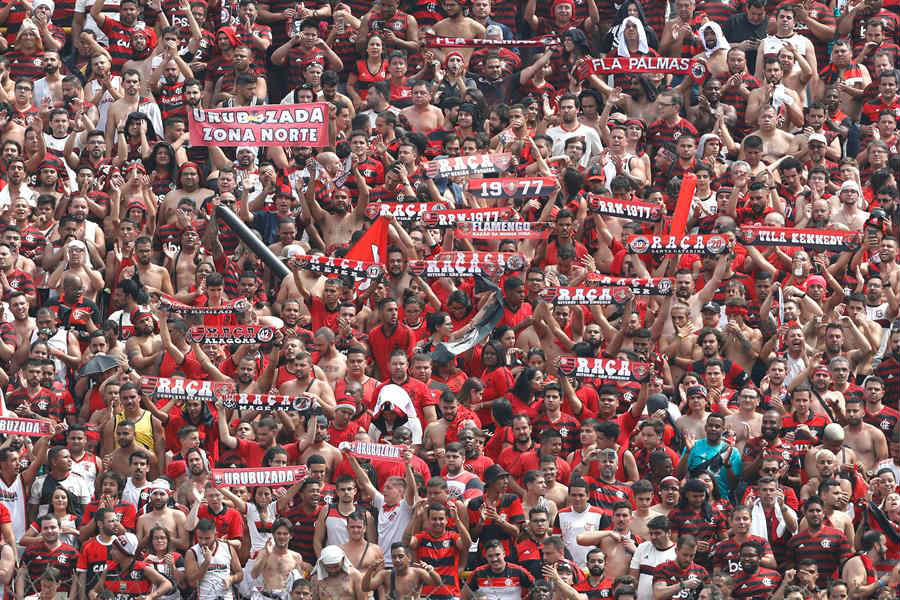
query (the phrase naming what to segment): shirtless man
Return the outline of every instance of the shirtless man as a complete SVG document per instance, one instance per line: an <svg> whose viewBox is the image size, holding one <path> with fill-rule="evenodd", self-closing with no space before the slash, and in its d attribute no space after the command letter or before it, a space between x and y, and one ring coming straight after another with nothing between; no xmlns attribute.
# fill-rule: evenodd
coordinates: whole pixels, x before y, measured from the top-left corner
<svg viewBox="0 0 900 600"><path fill-rule="evenodd" d="M117 143L124 132L124 126L129 115L136 112L140 112L147 116L157 135L162 135L162 124L161 113L155 101L146 101L141 93L142 87L142 77L139 71L131 69L122 72L122 97L114 101L110 106L107 114L106 129L106 140L107 148L111 149L116 148ZM143 120L143 126L147 126L147 121Z"/></svg>
<svg viewBox="0 0 900 600"><path fill-rule="evenodd" d="M685 370L676 364L675 358L680 358L688 362L693 361L693 352L697 344L697 336L695 324L690 320L690 306L680 302L673 302L669 311L671 323L675 331L672 335L664 336L661 341L660 347L664 356L668 356L673 358L671 366L671 375L674 382L680 379ZM693 287L693 278L687 273L676 275L676 283L679 276L689 281ZM688 292L688 299L692 293Z"/></svg>
<svg viewBox="0 0 900 600"><path fill-rule="evenodd" d="M137 450L150 450L138 443L135 437L135 424L128 420L121 420L116 427L115 434L117 445L116 449L103 457L104 470L111 470L118 473L123 477L128 477L131 471L130 457ZM151 454L149 464L148 479L153 479L159 475L159 466L157 457Z"/></svg>
<svg viewBox="0 0 900 600"><path fill-rule="evenodd" d="M335 346L335 334L333 330L327 327L322 327L315 332L315 337L314 342L317 347L319 358L317 364L323 371L332 389L336 386L338 380L342 379L346 375L347 364L346 357L338 351Z"/></svg>
<svg viewBox="0 0 900 600"><path fill-rule="evenodd" d="M340 450L328 442L328 420L323 414L309 421L307 427L316 427L316 431L313 443L306 448L301 454L300 458L300 462L305 464L306 460L313 455L320 455L326 462L326 473L327 481L331 481L331 477L335 470L342 460L342 455Z"/></svg>
<svg viewBox="0 0 900 600"><path fill-rule="evenodd" d="M725 311L727 319L727 323L723 333L725 357L738 365L747 373L751 372L757 360L763 341L763 337L760 331L747 325L746 321L748 312L746 302L742 300L727 300Z"/></svg>
<svg viewBox="0 0 900 600"><path fill-rule="evenodd" d="M871 471L875 465L888 457L887 442L883 432L876 427L864 422L865 410L863 399L857 396L850 396L846 401L846 411L847 423L844 427L845 435L845 444L855 452L859 462L866 471Z"/></svg>
<svg viewBox="0 0 900 600"><path fill-rule="evenodd" d="M485 37L486 29L483 25L465 15L464 5L468 3L463 0L442 0L441 6L446 17L433 25L434 31L436 36L459 37L473 39L481 39ZM469 60L474 48L460 48L454 49L463 54L465 65L469 65Z"/></svg>
<svg viewBox="0 0 900 600"><path fill-rule="evenodd" d="M48 285L62 295L63 281L72 277L80 279L84 286L84 297L96 302L97 296L104 286L103 277L99 272L92 268L85 243L81 240L73 239L66 244L65 251L65 260L61 260L48 280Z"/></svg>
<svg viewBox="0 0 900 600"><path fill-rule="evenodd" d="M207 199L214 196L214 192L207 188L200 186L200 178L198 166L191 162L182 163L176 182L177 188L167 193L159 208L159 223L168 223L173 216L179 203L183 198L187 197L193 200L196 206L202 207Z"/></svg>
<svg viewBox="0 0 900 600"><path fill-rule="evenodd" d="M726 430L734 431L735 435L734 443L739 450L743 450L747 440L761 436L762 414L757 411L760 399L759 393L755 388L745 387L738 392L738 411L726 416L725 421Z"/></svg>
<svg viewBox="0 0 900 600"><path fill-rule="evenodd" d="M706 418L709 413L706 410L707 392L704 386L699 385L689 387L686 391L688 406L688 412L681 417L676 421L675 426L686 436L690 435L694 439L701 439L705 438L705 428Z"/></svg>
<svg viewBox="0 0 900 600"><path fill-rule="evenodd" d="M326 415L333 416L336 403L332 387L325 381L315 377L310 361L310 355L306 352L300 352L294 358L295 363L298 363L295 372L296 378L281 384L278 389L278 393L293 396L300 396L306 394L314 396Z"/></svg>
<svg viewBox="0 0 900 600"><path fill-rule="evenodd" d="M313 571L312 581L313 600L365 600L367 595L362 588L362 574L351 565L344 552L339 546L331 545L324 547Z"/></svg>
<svg viewBox="0 0 900 600"><path fill-rule="evenodd" d="M861 209L859 206L861 196L859 186L854 180L848 179L842 183L835 202L835 196L832 197L832 212L831 223L844 226L851 231L861 231L869 215L869 213Z"/></svg>
<svg viewBox="0 0 900 600"><path fill-rule="evenodd" d="M632 521L630 529L634 535L642 539L649 539L649 531L647 522L657 514L651 511L654 496L654 492L652 484L644 478L632 484L632 490L634 494L636 507L632 515Z"/></svg>
<svg viewBox="0 0 900 600"><path fill-rule="evenodd" d="M388 598L419 598L422 585L440 585L441 578L433 566L419 561L411 563L411 557L407 548L400 542L395 542L391 547L392 569L385 569L385 560L376 561L367 568L361 583L363 592L371 592L381 589L385 590Z"/></svg>
<svg viewBox="0 0 900 600"><path fill-rule="evenodd" d="M567 505L568 497L568 487L557 481L558 469L556 462L556 457L546 455L541 456L540 467L543 474L546 486L546 490L545 497L555 503L557 507L562 507Z"/></svg>
<svg viewBox="0 0 900 600"><path fill-rule="evenodd" d="M799 151L798 143L795 136L777 127L778 117L778 111L772 106L763 106L758 114L758 129L748 134L758 136L763 142L763 159L771 159L764 162L771 162L778 159L787 154L793 154ZM743 158L743 150L740 157Z"/></svg>
<svg viewBox="0 0 900 600"><path fill-rule="evenodd" d="M613 504L612 529L603 531L590 531L577 535L577 541L579 545L588 546L594 545L600 547L606 557L605 576L613 580L620 576L628 573L632 557L638 544L642 541L634 536L631 530L632 510L630 503L626 501L620 501Z"/></svg>
<svg viewBox="0 0 900 600"><path fill-rule="evenodd" d="M752 90L748 98L745 116L745 121L752 124L757 121L763 108L767 106L784 109L787 119L797 127L802 127L804 122L802 111L803 104L797 93L783 85L783 68L776 58L765 59L765 86Z"/></svg>
<svg viewBox="0 0 900 600"><path fill-rule="evenodd" d="M133 368L143 375L154 375L158 373L159 365L164 350L161 337L158 333L155 333L156 325L153 315L149 308L143 307L137 307L132 311L131 320L135 330L133 335L126 341L125 348L129 361ZM149 255L149 246L147 250Z"/></svg>
<svg viewBox="0 0 900 600"><path fill-rule="evenodd" d="M418 133L427 134L443 127L444 121L443 110L431 104L433 94L432 89L428 81L424 79L418 79L411 90L413 104L401 110L400 117L407 119L413 130ZM458 0L445 0L445 4L459 6ZM460 48L459 51L464 52L472 49ZM452 20L448 18L441 22ZM464 16L465 20L472 20Z"/></svg>
<svg viewBox="0 0 900 600"><path fill-rule="evenodd" d="M801 489L799 495L799 499L803 501L812 496L817 496L819 486L822 482L837 476L838 468L835 455L831 450L825 449L820 449L816 451L807 451L807 458L813 455L816 468L816 476L811 475L808 481Z"/></svg>
<svg viewBox="0 0 900 600"><path fill-rule="evenodd" d="M291 589L293 581L300 579L311 567L304 562L300 554L290 549L291 533L293 526L290 520L282 517L277 519L272 526L272 535L257 556L250 573L254 581L258 581L261 576L262 590L269 597L284 597L286 591Z"/></svg>
<svg viewBox="0 0 900 600"><path fill-rule="evenodd" d="M302 197L304 211L318 227L327 248L346 242L354 232L363 227L366 221L366 208L368 203L370 190L365 179L358 170L358 160L354 154L351 171L358 190L355 209L351 203L351 196L349 188L341 187L334 190L332 198L334 209L329 211L324 210L315 197L318 186L308 184L306 192ZM314 159L310 159L307 163L307 169L314 173L318 169L324 168Z"/></svg>
<svg viewBox="0 0 900 600"><path fill-rule="evenodd" d="M34 318L29 316L29 305L28 296L21 292L11 294L9 301L9 309L13 317L11 324L14 332L18 338L18 342L15 348L15 352L13 356L14 362L10 372L14 372L18 370L18 366L27 359L30 348L30 344L24 342L31 340L33 334L36 330L36 323Z"/></svg>
<svg viewBox="0 0 900 600"><path fill-rule="evenodd" d="M158 525L166 529L175 545L180 550L186 550L189 546L189 541L186 529L186 515L180 510L167 506L171 491L171 485L167 480L159 478L153 481L149 487L150 494L149 511L138 518L136 532L138 540L142 542L152 529Z"/></svg>
<svg viewBox="0 0 900 600"><path fill-rule="evenodd" d="M201 257L204 253L200 240L200 235L194 227L190 226L182 231L179 246L164 247L163 251L166 255L170 279L174 279L175 292L179 294L190 292L197 282L197 273ZM170 250L173 251L171 257L169 254Z"/></svg>
<svg viewBox="0 0 900 600"><path fill-rule="evenodd" d="M363 514L358 511L354 511L347 518L348 541L341 546L349 561L361 572L367 572L373 565L384 564L384 555L380 546L376 543L371 542L364 537L366 530L366 521Z"/></svg>

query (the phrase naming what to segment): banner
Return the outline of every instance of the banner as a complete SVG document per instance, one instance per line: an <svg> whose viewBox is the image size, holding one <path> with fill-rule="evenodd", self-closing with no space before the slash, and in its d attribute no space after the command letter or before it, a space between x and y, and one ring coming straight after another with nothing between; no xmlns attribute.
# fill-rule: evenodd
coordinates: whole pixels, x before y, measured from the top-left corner
<svg viewBox="0 0 900 600"><path fill-rule="evenodd" d="M686 254L717 255L726 251L732 243L727 236L719 234L687 235L663 235L628 235L626 239L626 250L632 254L643 254L647 253L659 255L672 254Z"/></svg>
<svg viewBox="0 0 900 600"><path fill-rule="evenodd" d="M427 48L453 48L508 47L537 47L556 46L561 44L560 38L554 36L548 35L540 38L525 40L488 39L429 36L424 37L424 46Z"/></svg>
<svg viewBox="0 0 900 600"><path fill-rule="evenodd" d="M636 200L619 200L601 196L593 195L588 198L588 206L591 212L603 215L630 219L635 221L650 222L659 222L665 211L665 207L660 205Z"/></svg>
<svg viewBox="0 0 900 600"><path fill-rule="evenodd" d="M329 107L326 102L304 104L278 105L208 109L194 109L188 112L189 120L190 142L191 146L291 146L320 147L329 145L328 130Z"/></svg>
<svg viewBox="0 0 900 600"><path fill-rule="evenodd" d="M423 260L410 261L407 268L411 274L434 278L441 277L469 277L481 274L492 276L505 271L518 271L525 268L526 262L524 255L519 253L491 252L474 252L454 251L440 253L435 258Z"/></svg>
<svg viewBox="0 0 900 600"><path fill-rule="evenodd" d="M693 201L697 178L694 173L686 173L682 179L678 196L670 225L662 230L669 231L671 235L681 236L685 234L687 221Z"/></svg>
<svg viewBox="0 0 900 600"><path fill-rule="evenodd" d="M250 309L250 303L245 299L240 299L230 304L216 307L202 306L192 306L182 303L175 299L163 294L160 298L160 305L164 307L171 312L175 312L181 315L215 315L232 314L238 312L244 312Z"/></svg>
<svg viewBox="0 0 900 600"><path fill-rule="evenodd" d="M553 224L546 222L529 222L511 221L479 222L465 222L457 224L455 234L458 238L479 239L547 239L553 231Z"/></svg>
<svg viewBox="0 0 900 600"><path fill-rule="evenodd" d="M253 410L261 412L271 412L281 410L289 410L304 411L312 405L312 398L304 394L299 396L292 396L269 394L256 394L238 393L223 398L223 404L226 408L244 410Z"/></svg>
<svg viewBox="0 0 900 600"><path fill-rule="evenodd" d="M340 450L345 451L358 458L373 459L378 459L382 461L400 463L405 462L402 456L403 447L386 444L380 444L365 442L343 442L338 445Z"/></svg>
<svg viewBox="0 0 900 600"><path fill-rule="evenodd" d="M572 306L577 305L602 305L621 304L626 302L634 296L630 288L625 286L605 287L565 286L547 286L538 294L544 301L558 305Z"/></svg>
<svg viewBox="0 0 900 600"><path fill-rule="evenodd" d="M422 216L422 221L426 226L440 228L455 227L456 223L482 221L493 221L510 220L515 218L516 213L513 207L500 207L496 208L455 209L425 212Z"/></svg>
<svg viewBox="0 0 900 600"><path fill-rule="evenodd" d="M693 79L698 82L702 81L706 74L706 69L705 65L690 58L682 57L664 57L654 56L618 57L602 58L584 58L576 67L576 75L580 81L591 75L600 75L634 73L657 73L690 74Z"/></svg>
<svg viewBox="0 0 900 600"><path fill-rule="evenodd" d="M192 326L188 331L188 341L199 344L205 343L216 344L246 344L267 343L273 339L275 331L274 327L255 324L245 325L202 325Z"/></svg>
<svg viewBox="0 0 900 600"><path fill-rule="evenodd" d="M193 380L177 377L166 378L150 376L143 376L141 380L141 390L144 395L154 397L158 399L167 399L186 400L194 398L198 398L205 402L211 402L234 394L236 389L232 382L200 380Z"/></svg>
<svg viewBox="0 0 900 600"><path fill-rule="evenodd" d="M43 437L51 434L51 425L48 421L11 417L0 417L0 434L9 435L21 435L33 437Z"/></svg>
<svg viewBox="0 0 900 600"><path fill-rule="evenodd" d="M367 204L365 211L368 218L373 220L380 216L383 217L394 217L401 222L410 222L421 218L424 213L435 211L441 211L448 208L447 204L442 202L399 202L395 203L381 202L371 202Z"/></svg>
<svg viewBox="0 0 900 600"><path fill-rule="evenodd" d="M469 178L468 183L468 191L472 196L480 198L521 198L548 197L559 188L557 179L553 177L517 178L510 177L489 179L481 178Z"/></svg>
<svg viewBox="0 0 900 600"><path fill-rule="evenodd" d="M490 299L480 308L471 321L474 327L461 337L450 341L439 343L431 353L432 361L445 363L466 352L484 341L496 327L504 315L504 299L503 292L496 283L480 274L477 274L475 284L483 286L491 292Z"/></svg>
<svg viewBox="0 0 900 600"><path fill-rule="evenodd" d="M479 175L489 173L505 171L511 163L513 156L509 153L500 153L496 154L483 154L436 159L425 163L423 167L430 178L442 177L447 178L456 176Z"/></svg>
<svg viewBox="0 0 900 600"><path fill-rule="evenodd" d="M567 377L584 378L597 378L615 381L630 381L643 382L647 380L651 372L652 367L650 363L616 359L592 358L569 356L559 356L557 363L560 373Z"/></svg>
<svg viewBox="0 0 900 600"><path fill-rule="evenodd" d="M306 478L307 474L307 468L304 464L299 466L254 468L230 468L220 469L215 467L212 471L213 482L216 487L242 486L249 487L272 486L289 486Z"/></svg>
<svg viewBox="0 0 900 600"><path fill-rule="evenodd" d="M674 279L670 277L638 278L619 277L590 273L584 282L589 285L606 286L624 286L630 288L635 295L646 295L667 296L672 295L673 289Z"/></svg>
<svg viewBox="0 0 900 600"><path fill-rule="evenodd" d="M341 276L352 276L358 279L374 279L383 275L384 271L382 265L367 261L319 255L302 255L292 258L300 267L315 272L326 274L333 274Z"/></svg>
<svg viewBox="0 0 900 600"><path fill-rule="evenodd" d="M856 251L862 245L862 233L853 231L809 229L801 229L765 226L743 226L739 228L738 237L743 244L753 246L779 246L802 247L814 250L825 250L833 252Z"/></svg>

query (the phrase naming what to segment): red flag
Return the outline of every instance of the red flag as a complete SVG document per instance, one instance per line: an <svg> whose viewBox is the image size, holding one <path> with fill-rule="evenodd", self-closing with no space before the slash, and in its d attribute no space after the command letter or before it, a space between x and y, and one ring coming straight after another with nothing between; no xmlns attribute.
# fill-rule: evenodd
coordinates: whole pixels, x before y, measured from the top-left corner
<svg viewBox="0 0 900 600"><path fill-rule="evenodd" d="M383 217L378 217L364 234L349 250L344 258L354 260L364 261L384 265L386 265L386 251L388 247L388 221Z"/></svg>
<svg viewBox="0 0 900 600"><path fill-rule="evenodd" d="M686 173L683 178L669 233L675 236L680 236L684 235L696 185L696 176L692 173Z"/></svg>

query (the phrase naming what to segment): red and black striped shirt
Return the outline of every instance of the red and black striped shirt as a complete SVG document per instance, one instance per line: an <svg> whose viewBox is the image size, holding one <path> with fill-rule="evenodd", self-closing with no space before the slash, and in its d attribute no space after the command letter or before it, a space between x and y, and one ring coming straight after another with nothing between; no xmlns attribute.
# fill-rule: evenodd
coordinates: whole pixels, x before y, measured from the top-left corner
<svg viewBox="0 0 900 600"><path fill-rule="evenodd" d="M108 49L110 53L114 72L118 72L125 63L132 58L131 41L131 37L136 28L123 25L120 21L106 16L101 29L108 38Z"/></svg>
<svg viewBox="0 0 900 600"><path fill-rule="evenodd" d="M819 566L819 575L817 583L820 587L826 587L829 580L834 578L840 565L852 555L852 550L847 539L841 530L831 527L823 526L818 530L814 532L810 529L803 530L794 535L787 544L796 563L805 558L813 559Z"/></svg>
<svg viewBox="0 0 900 600"><path fill-rule="evenodd" d="M105 576L104 586L112 592L117 600L122 600L126 598L137 598L145 596L151 592L152 585L143 570L151 565L142 561L133 561L129 568L123 572L122 566L117 561L108 561Z"/></svg>
<svg viewBox="0 0 900 600"><path fill-rule="evenodd" d="M296 498L281 516L288 518L293 524L290 546L291 549L301 554L303 560L314 565L317 558L313 546L313 540L316 522L323 507L319 507L311 513L307 513Z"/></svg>
<svg viewBox="0 0 900 600"><path fill-rule="evenodd" d="M69 591L78 558L78 551L70 544L60 543L55 549L49 550L44 542L26 547L22 559L22 564L27 567L30 582L37 582L46 569L52 566L60 572L60 584L59 591Z"/></svg>
<svg viewBox="0 0 900 600"><path fill-rule="evenodd" d="M680 567L674 559L660 564L656 568L653 577L653 583L661 582L668 586L687 581L694 580L698 580L706 584L709 580L709 575L707 570L702 566L694 562L685 568Z"/></svg>
<svg viewBox="0 0 900 600"><path fill-rule="evenodd" d="M732 536L727 539L720 542L714 547L712 563L714 568L718 568L721 572L735 577L743 571L740 562L740 544ZM763 555L773 552L767 540L761 537L752 535L748 535L745 541L751 541L756 542L763 547Z"/></svg>
<svg viewBox="0 0 900 600"><path fill-rule="evenodd" d="M759 566L753 574L748 575L741 571L734 577L734 583L731 594L732 598L738 600L746 598L769 598L779 586L781 581L781 576L778 571L764 567Z"/></svg>
<svg viewBox="0 0 900 600"><path fill-rule="evenodd" d="M441 598L454 598L460 596L460 583L458 575L459 567L459 551L457 545L459 533L446 531L441 537L434 537L428 531L416 534L417 545L416 554L419 560L434 567L441 579L443 584L436 586L426 585L422 586L422 595L436 599Z"/></svg>

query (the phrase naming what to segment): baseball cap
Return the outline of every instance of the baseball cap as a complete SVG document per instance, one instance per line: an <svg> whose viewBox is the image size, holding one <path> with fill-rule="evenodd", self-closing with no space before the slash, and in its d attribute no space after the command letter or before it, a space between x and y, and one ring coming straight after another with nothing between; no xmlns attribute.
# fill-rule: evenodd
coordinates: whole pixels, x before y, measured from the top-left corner
<svg viewBox="0 0 900 600"><path fill-rule="evenodd" d="M701 395L706 398L707 394L707 390L704 386L700 385L695 385L687 388L686 393L688 397L696 395Z"/></svg>
<svg viewBox="0 0 900 600"><path fill-rule="evenodd" d="M499 465L495 464L487 468L484 473L484 481L485 485L489 485L504 477L508 477L509 473Z"/></svg>
<svg viewBox="0 0 900 600"><path fill-rule="evenodd" d="M827 145L827 139L823 134L819 133L814 133L808 136L808 143L819 142L824 145Z"/></svg>
<svg viewBox="0 0 900 600"><path fill-rule="evenodd" d="M711 301L703 305L701 312L711 312L720 313L720 307L718 303Z"/></svg>
<svg viewBox="0 0 900 600"><path fill-rule="evenodd" d="M680 487L680 482L676 477L672 476L668 476L663 478L660 482L660 488L666 487L670 484L674 484L676 487Z"/></svg>

